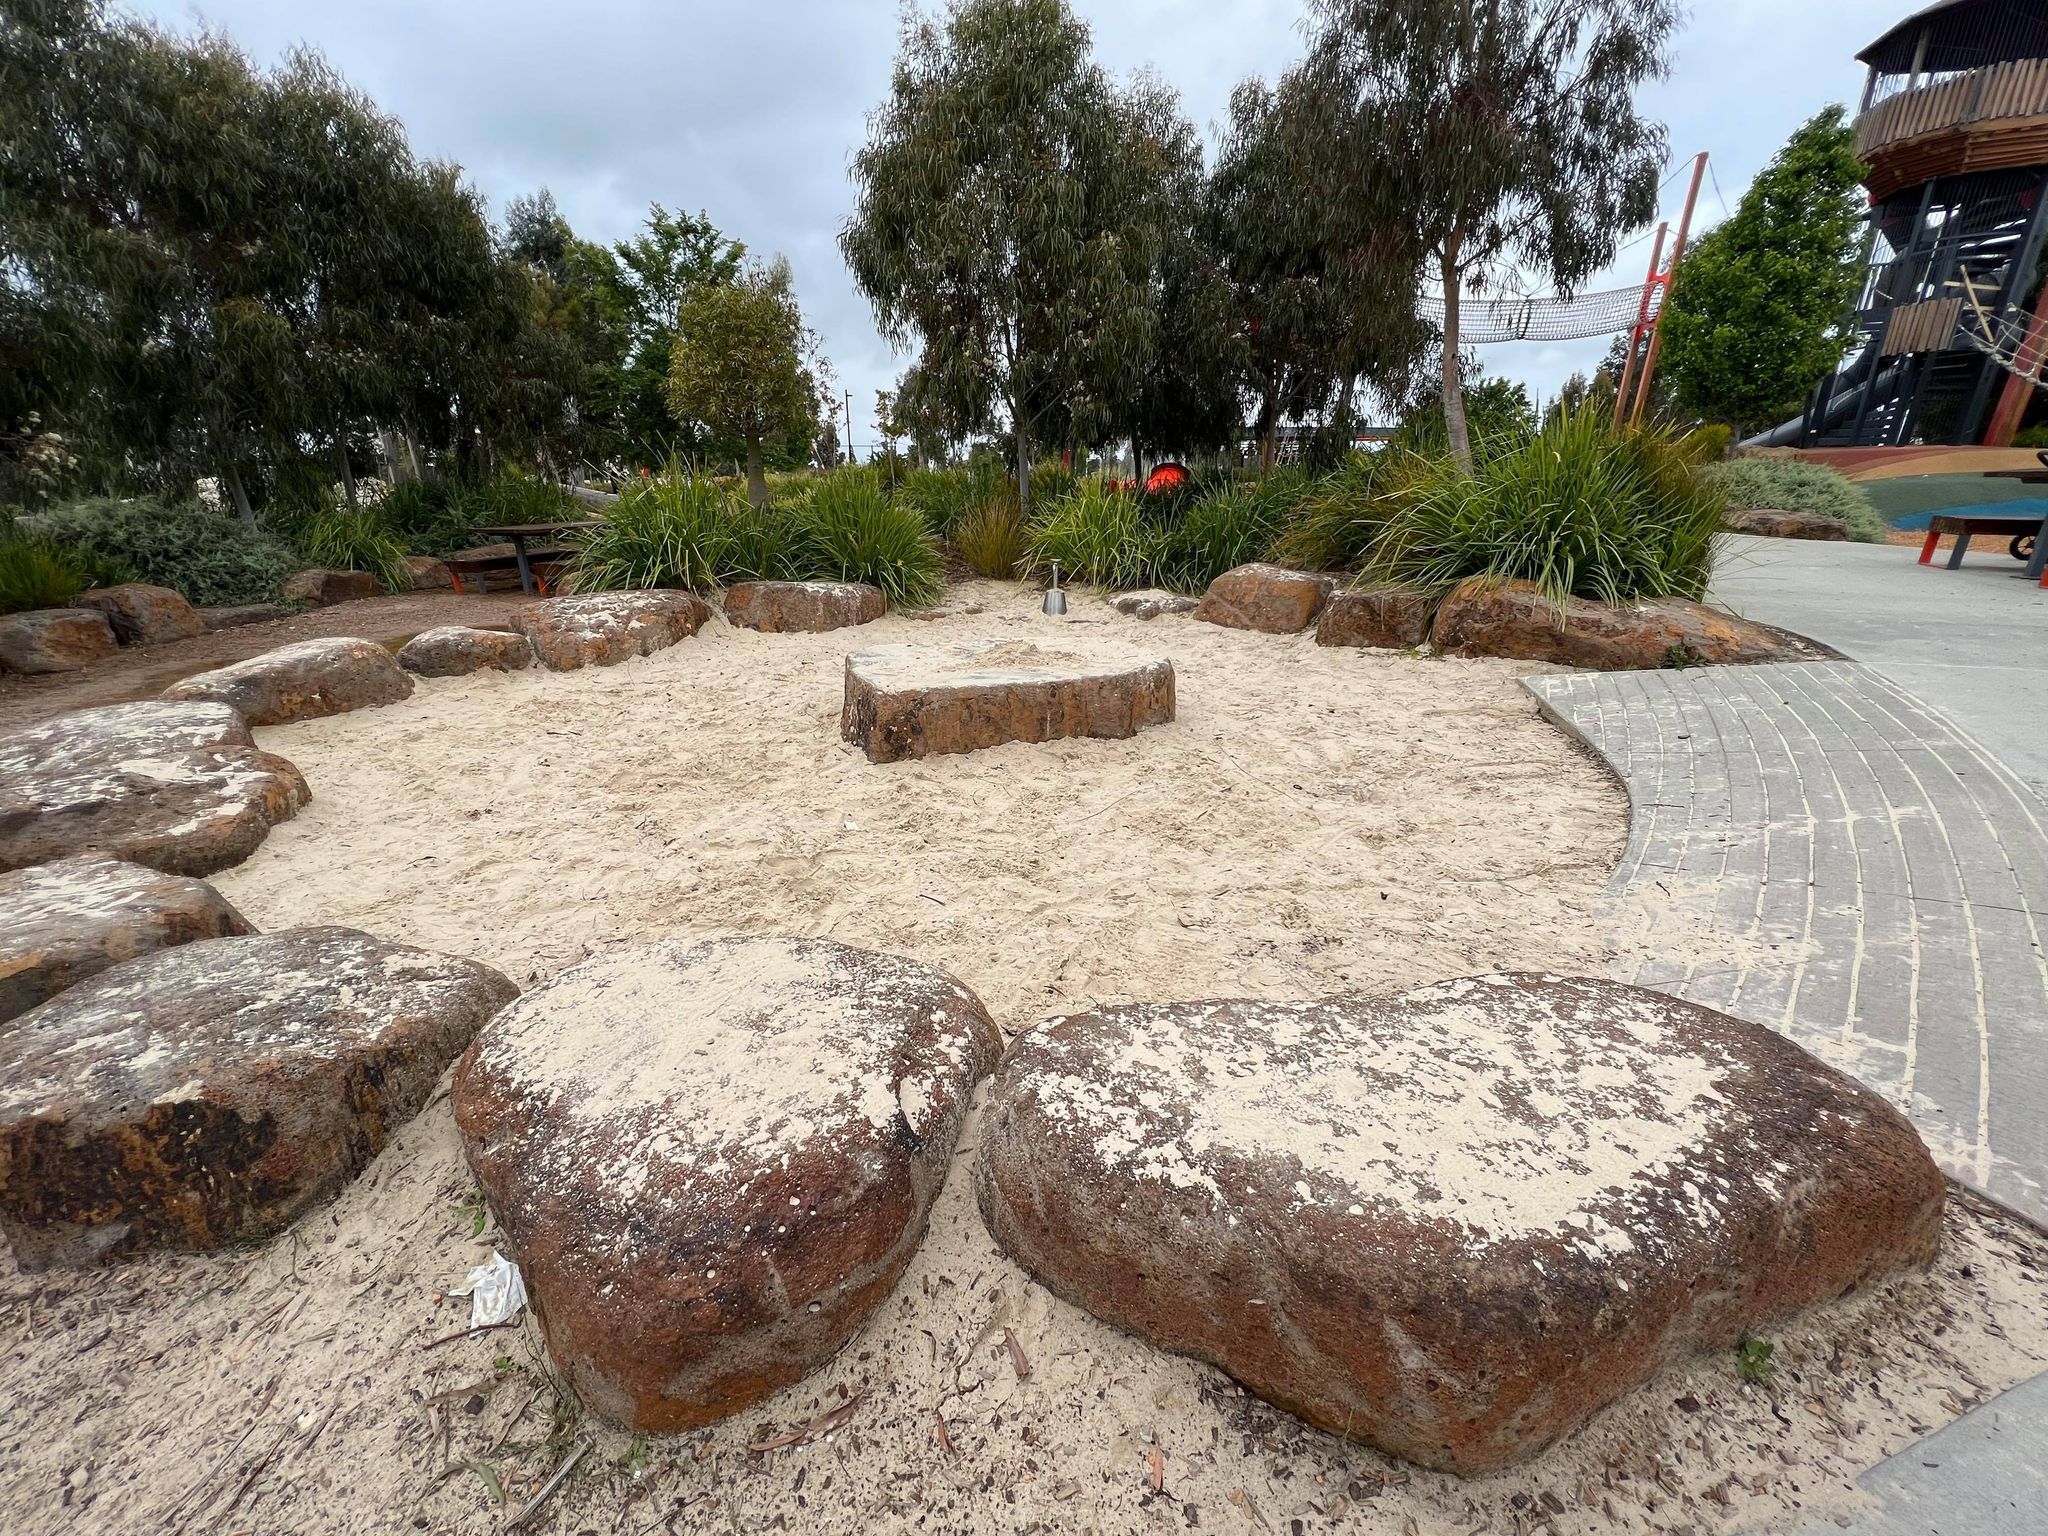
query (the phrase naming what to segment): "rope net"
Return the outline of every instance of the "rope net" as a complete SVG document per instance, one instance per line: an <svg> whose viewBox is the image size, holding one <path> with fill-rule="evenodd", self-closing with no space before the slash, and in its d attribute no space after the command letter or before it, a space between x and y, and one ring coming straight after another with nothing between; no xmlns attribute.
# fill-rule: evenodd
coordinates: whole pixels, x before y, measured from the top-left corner
<svg viewBox="0 0 2048 1536"><path fill-rule="evenodd" d="M1480 344L1522 341L1561 341L1609 336L1633 328L1640 310L1644 288L1640 286L1574 295L1484 299L1465 296L1460 305L1460 343ZM1421 317L1441 327L1444 320L1444 302L1441 297L1424 295L1417 300ZM1654 289L1649 313L1653 318L1661 307L1664 288L1660 285Z"/></svg>

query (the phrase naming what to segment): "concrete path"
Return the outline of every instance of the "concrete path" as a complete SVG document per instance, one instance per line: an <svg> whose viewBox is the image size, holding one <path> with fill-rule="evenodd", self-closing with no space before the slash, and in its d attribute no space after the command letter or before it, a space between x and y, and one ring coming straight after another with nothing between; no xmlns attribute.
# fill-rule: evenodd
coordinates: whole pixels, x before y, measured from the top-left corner
<svg viewBox="0 0 2048 1536"><path fill-rule="evenodd" d="M1806 542L1729 536L1713 585L1713 599L1735 612L1812 637L1874 668L1975 737L2044 798L2048 800L2048 592L2024 580L2021 566L2006 555L2003 541L1980 536L1957 571L1917 565L1917 550L1896 546Z"/></svg>
<svg viewBox="0 0 2048 1536"><path fill-rule="evenodd" d="M1910 1115L1945 1171L2041 1224L2048 1216L2048 807L1970 738L1880 673L1848 661L1529 678L1527 684L1549 713L1606 759L1625 782L1633 805L1630 841L1609 890L1630 979L1776 1028L1886 1094ZM1681 949L1708 957L1688 964L1661 958Z"/></svg>

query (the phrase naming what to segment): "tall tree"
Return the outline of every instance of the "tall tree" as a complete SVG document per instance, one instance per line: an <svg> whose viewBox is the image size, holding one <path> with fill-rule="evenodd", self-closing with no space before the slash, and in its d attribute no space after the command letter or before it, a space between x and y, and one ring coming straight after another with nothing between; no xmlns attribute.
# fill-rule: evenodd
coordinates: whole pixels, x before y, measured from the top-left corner
<svg viewBox="0 0 2048 1536"><path fill-rule="evenodd" d="M1035 435L1067 447L1101 440L1114 430L1157 346L1158 313L1151 287L1162 240L1155 184L1160 157L1133 152L1132 110L1090 56L1089 32L1061 0L956 0L943 19L908 17L889 96L871 120L869 140L855 155L858 208L840 235L841 248L887 339L918 347L919 409L941 408L955 436L990 430L1005 417L1015 451L1020 499L1028 506L1029 454Z"/></svg>
<svg viewBox="0 0 2048 1536"><path fill-rule="evenodd" d="M796 301L789 265L779 257L771 266L750 265L728 281L697 286L679 305L668 387L671 408L680 419L700 421L743 442L750 499L757 508L768 505L763 456L770 440L805 431L817 420L817 384L809 359L814 349Z"/></svg>
<svg viewBox="0 0 2048 1536"><path fill-rule="evenodd" d="M1800 127L1746 190L1733 215L1692 246L1682 263L1661 323L1663 368L1684 407L1737 427L1766 424L1794 413L1811 387L1839 364L1853 334L1842 323L1862 283L1861 245L1865 204L1859 182L1865 169L1853 153L1853 129L1840 106L1831 106Z"/></svg>
<svg viewBox="0 0 2048 1536"><path fill-rule="evenodd" d="M697 422L678 423L669 412L666 389L679 306L696 286L727 282L737 274L746 251L743 245L720 234L705 214L670 213L658 203L651 206L641 234L613 246L616 259L615 281L629 330L629 351L620 388L620 420L628 451L646 465L666 456L671 446L703 449Z"/></svg>
<svg viewBox="0 0 2048 1536"><path fill-rule="evenodd" d="M1666 47L1680 16L1678 0L1315 0L1309 52L1298 74L1319 105L1323 198L1337 227L1359 243L1390 230L1414 230L1444 291L1441 385L1449 442L1461 464L1473 461L1458 364L1461 298L1484 289L1506 261L1567 292L1612 260L1621 235L1652 217L1665 150L1664 129L1639 115L1634 98L1639 85L1666 72Z"/></svg>

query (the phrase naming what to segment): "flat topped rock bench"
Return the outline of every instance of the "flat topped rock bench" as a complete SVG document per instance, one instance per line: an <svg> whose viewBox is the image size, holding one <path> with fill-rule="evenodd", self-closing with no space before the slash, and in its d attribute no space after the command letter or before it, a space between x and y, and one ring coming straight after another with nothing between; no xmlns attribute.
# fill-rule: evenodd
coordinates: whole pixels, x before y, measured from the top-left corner
<svg viewBox="0 0 2048 1536"><path fill-rule="evenodd" d="M864 583L837 581L755 581L738 583L727 590L723 604L724 616L733 625L765 632L821 632L868 623L881 618L887 610L886 596L879 588Z"/></svg>
<svg viewBox="0 0 2048 1536"><path fill-rule="evenodd" d="M1175 719L1175 670L1166 658L1092 657L1018 641L982 641L943 645L906 644L877 647L847 657L841 734L876 762L891 762L934 754L964 753L1009 742L1041 742L1064 737L1128 738L1144 727Z"/></svg>

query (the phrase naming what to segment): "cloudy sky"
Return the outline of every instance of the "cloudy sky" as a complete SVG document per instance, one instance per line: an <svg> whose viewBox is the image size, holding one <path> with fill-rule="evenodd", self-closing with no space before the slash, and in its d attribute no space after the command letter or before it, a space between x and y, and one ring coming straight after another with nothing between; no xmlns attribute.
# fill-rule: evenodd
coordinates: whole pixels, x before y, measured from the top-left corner
<svg viewBox="0 0 2048 1536"><path fill-rule="evenodd" d="M707 212L724 233L792 261L805 310L853 403L856 446L871 447L874 391L890 386L903 364L879 338L836 250L836 233L852 207L849 160L887 86L900 24L895 0L585 0L575 7L523 0L158 0L134 7L173 28L224 30L263 64L302 44L316 48L406 125L418 153L459 162L497 210L511 197L546 185L578 235L608 242L631 234L650 202ZM1714 174L1701 199L1705 222L1717 221L1784 137L1826 103L1855 100L1863 81L1852 54L1918 2L1909 0L1703 0L1678 43L1673 76L1647 92L1646 106L1669 125L1674 164L1708 149ZM1147 66L1179 89L1186 113L1214 139L1234 83L1251 74L1273 77L1300 53L1302 0L1072 0L1092 26L1097 57L1118 74ZM1545 396L1605 353L1605 341L1487 348L1486 370L1522 379ZM1641 281L1648 244L1624 250L1604 288ZM1674 218L1685 186L1677 176L1664 196Z"/></svg>

